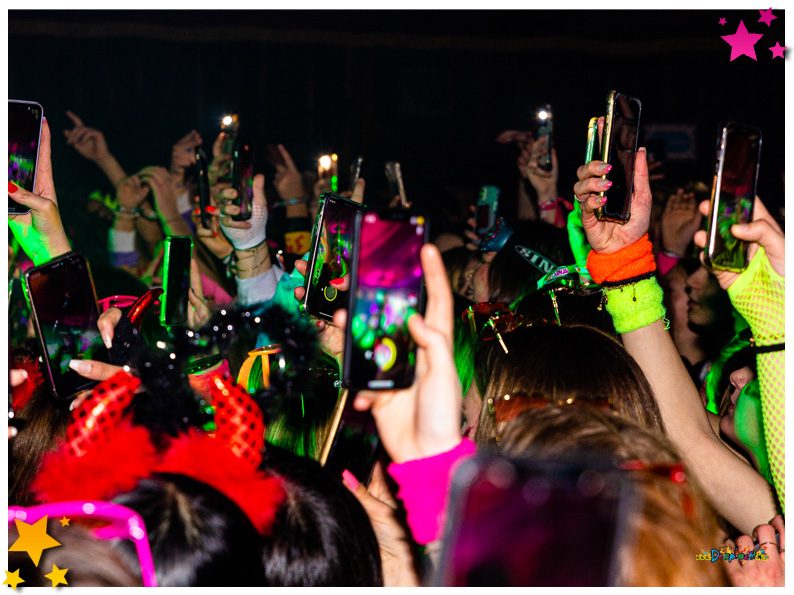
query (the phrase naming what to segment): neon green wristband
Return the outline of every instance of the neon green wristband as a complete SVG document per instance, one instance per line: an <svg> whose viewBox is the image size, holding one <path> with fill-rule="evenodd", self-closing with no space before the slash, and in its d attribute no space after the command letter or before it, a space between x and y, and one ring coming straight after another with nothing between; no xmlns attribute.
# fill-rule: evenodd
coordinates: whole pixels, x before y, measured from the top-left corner
<svg viewBox="0 0 794 595"><path fill-rule="evenodd" d="M616 332L620 334L624 334L649 325L665 316L665 309L662 304L663 292L655 277L633 283L603 290L605 297L605 304L607 311L611 315Z"/></svg>

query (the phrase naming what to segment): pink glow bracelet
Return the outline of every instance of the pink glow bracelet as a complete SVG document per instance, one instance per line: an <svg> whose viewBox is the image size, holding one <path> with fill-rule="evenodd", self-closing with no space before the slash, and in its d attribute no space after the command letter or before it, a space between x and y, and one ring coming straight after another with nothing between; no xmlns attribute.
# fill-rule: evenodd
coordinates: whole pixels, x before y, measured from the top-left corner
<svg viewBox="0 0 794 595"><path fill-rule="evenodd" d="M407 522L416 542L422 546L437 540L440 536L453 472L461 460L475 454L477 448L472 441L466 438L451 450L431 457L400 463L391 463L388 468L389 473L399 486L397 497L403 501L407 514Z"/></svg>

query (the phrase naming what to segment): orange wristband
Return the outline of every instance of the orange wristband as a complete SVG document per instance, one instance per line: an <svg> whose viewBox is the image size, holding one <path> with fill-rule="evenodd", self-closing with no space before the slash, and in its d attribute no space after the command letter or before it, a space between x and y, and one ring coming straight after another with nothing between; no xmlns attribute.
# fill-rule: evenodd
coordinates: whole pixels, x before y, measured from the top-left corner
<svg viewBox="0 0 794 595"><path fill-rule="evenodd" d="M652 250L652 245L646 232L644 236L631 245L611 254L599 254L591 250L587 259L587 268L590 275L596 283L607 286L624 284L627 280L635 281L652 276L656 269L656 265Z"/></svg>

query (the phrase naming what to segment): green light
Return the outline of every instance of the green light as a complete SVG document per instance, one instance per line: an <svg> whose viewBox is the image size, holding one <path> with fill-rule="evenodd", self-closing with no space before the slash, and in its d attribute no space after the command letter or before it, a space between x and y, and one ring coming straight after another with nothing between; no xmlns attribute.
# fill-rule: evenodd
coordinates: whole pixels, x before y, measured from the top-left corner
<svg viewBox="0 0 794 595"><path fill-rule="evenodd" d="M369 330L360 341L361 348L367 349L371 348L374 344L376 337L374 330Z"/></svg>
<svg viewBox="0 0 794 595"><path fill-rule="evenodd" d="M336 175L332 175L331 180L331 189L334 193L338 192L338 176Z"/></svg>

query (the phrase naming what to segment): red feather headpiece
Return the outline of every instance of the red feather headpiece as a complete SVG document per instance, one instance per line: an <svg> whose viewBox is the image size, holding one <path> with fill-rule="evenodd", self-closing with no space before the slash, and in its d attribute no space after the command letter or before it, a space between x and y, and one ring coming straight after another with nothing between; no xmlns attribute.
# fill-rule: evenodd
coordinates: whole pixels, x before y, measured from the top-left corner
<svg viewBox="0 0 794 595"><path fill-rule="evenodd" d="M68 442L57 451L45 456L32 488L41 501L88 500L106 500L134 488L138 481L155 473L181 474L201 481L225 495L241 509L260 533L266 535L285 496L281 481L257 470L264 447L264 426L262 412L247 393L230 380L219 376L212 379L211 390L217 430L214 437L192 430L170 441L165 451L158 455L147 429L133 425L125 412L141 381L121 370L113 377L95 387L92 396L73 411L71 423L67 429Z"/></svg>

